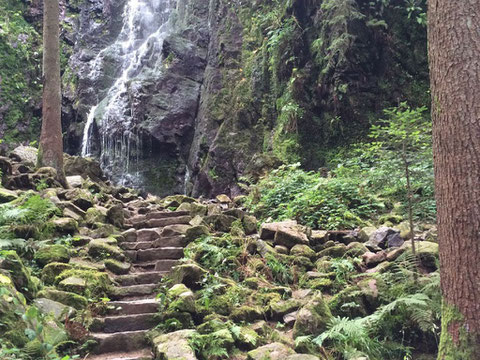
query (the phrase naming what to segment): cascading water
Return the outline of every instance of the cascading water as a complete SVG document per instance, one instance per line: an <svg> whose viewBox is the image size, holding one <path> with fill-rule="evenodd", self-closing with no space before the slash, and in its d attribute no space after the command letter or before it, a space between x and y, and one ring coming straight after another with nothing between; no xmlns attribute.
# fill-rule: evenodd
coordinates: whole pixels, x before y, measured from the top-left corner
<svg viewBox="0 0 480 360"><path fill-rule="evenodd" d="M142 144L136 124L135 113L130 91L139 75L144 70L145 65L161 57L162 44L170 29L169 20L171 11L170 0L127 0L123 15L123 26L116 41L107 48L102 50L90 64L90 77L93 81L99 78L103 71L105 54L113 54L120 59L121 67L117 78L107 92L105 97L92 107L87 118L82 144L82 156L92 156L94 136L94 125L98 130L101 165L105 172L116 181L125 184L135 184L139 170L138 159Z"/></svg>

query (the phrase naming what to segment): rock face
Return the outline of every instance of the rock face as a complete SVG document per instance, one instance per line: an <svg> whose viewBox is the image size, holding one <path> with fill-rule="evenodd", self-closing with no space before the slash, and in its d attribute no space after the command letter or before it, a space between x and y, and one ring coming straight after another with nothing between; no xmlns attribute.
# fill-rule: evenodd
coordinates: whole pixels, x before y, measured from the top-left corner
<svg viewBox="0 0 480 360"><path fill-rule="evenodd" d="M310 50L313 40L320 37L326 24L334 14L323 14L320 2L296 1L287 6L283 1L274 6L284 15L282 22L294 19L298 25L278 48L272 47L269 37L275 24L259 24L250 20L271 8L263 2L190 0L164 1L157 10L152 10L158 19L165 4L174 6L167 36L159 46L148 43L139 69L132 74L123 96L128 101L112 129L112 141L124 148L128 138L131 148L129 168L133 176L125 179L159 195L184 191L196 195L214 195L225 193L232 199L242 191L236 180L245 175L261 176L265 170L286 162L299 161L313 169L323 160L313 156L315 150L343 140L363 130L372 109L380 110L395 103L399 95L424 105L415 92L406 85L415 74L417 88L428 87L425 30L392 7L385 10L388 35L383 26L368 26L369 14L351 15L355 26L355 40L350 44L348 60L329 70ZM66 138L67 152L78 154L90 109L100 102L92 129L92 155L98 158L105 132L100 116L106 110L102 100L121 73L122 50L112 45L122 30L122 14L129 1L92 0L87 2L67 1L67 20L72 29L64 35L72 53L64 79L64 97L63 118L67 134ZM283 117L300 116L298 128L289 134L278 119ZM348 132L324 130L334 117L340 120L338 127ZM401 47L403 36L408 36L413 51ZM123 174L111 164L110 174L115 179ZM389 91L377 91L378 83L387 84ZM293 107L299 110L296 114L288 114L283 110ZM354 4L354 14L364 11L361 5ZM327 48L336 39L324 38L323 42ZM322 137L311 137L311 133L322 133ZM94 64L101 64L97 71ZM393 37L396 41L385 41Z"/></svg>

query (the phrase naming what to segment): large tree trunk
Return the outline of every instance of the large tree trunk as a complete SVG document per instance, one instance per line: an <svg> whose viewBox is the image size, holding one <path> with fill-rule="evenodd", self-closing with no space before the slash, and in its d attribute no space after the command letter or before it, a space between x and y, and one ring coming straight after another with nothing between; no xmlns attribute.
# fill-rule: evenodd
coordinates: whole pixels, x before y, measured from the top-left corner
<svg viewBox="0 0 480 360"><path fill-rule="evenodd" d="M443 296L442 329L438 359L443 360L476 360L480 359L480 0L429 0L429 47L431 78L436 198L438 211L438 232L440 248L441 279Z"/></svg>
<svg viewBox="0 0 480 360"><path fill-rule="evenodd" d="M59 33L59 0L44 0L43 41L44 48L43 57L43 108L42 113L43 117L39 151L38 166L47 166L55 168L57 171L59 181L66 186L66 182L63 167L63 144L61 120L61 89L60 66Z"/></svg>

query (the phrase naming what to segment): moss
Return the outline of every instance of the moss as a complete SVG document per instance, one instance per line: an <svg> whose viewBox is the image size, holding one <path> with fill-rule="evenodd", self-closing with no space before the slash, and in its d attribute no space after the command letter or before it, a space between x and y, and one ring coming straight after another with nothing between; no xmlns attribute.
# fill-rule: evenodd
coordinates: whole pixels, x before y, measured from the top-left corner
<svg viewBox="0 0 480 360"><path fill-rule="evenodd" d="M259 320L263 318L263 315L259 308L245 305L244 305L234 309L231 314L231 317L234 321L239 322L252 322L256 320Z"/></svg>
<svg viewBox="0 0 480 360"><path fill-rule="evenodd" d="M470 332L468 331L468 327L462 314L455 306L449 305L445 299L442 303L442 328L439 346L438 360L465 360L478 359L480 355L480 334L474 331Z"/></svg>
<svg viewBox="0 0 480 360"><path fill-rule="evenodd" d="M73 292L90 297L104 297L109 291L111 289L112 283L107 273L94 270L78 269L70 269L65 271L55 278L55 283L63 286L65 290Z"/></svg>
<svg viewBox="0 0 480 360"><path fill-rule="evenodd" d="M91 241L88 247L88 254L95 258L100 259L113 258L117 260L123 260L125 256L119 247L112 245L112 241L107 239L96 239Z"/></svg>
<svg viewBox="0 0 480 360"><path fill-rule="evenodd" d="M37 283L34 281L30 271L24 264L21 259L15 251L11 250L7 251L0 251L0 259L4 259L0 263L0 267L9 272L12 280L17 290L21 292L29 299L33 299L35 295L39 288Z"/></svg>
<svg viewBox="0 0 480 360"><path fill-rule="evenodd" d="M81 310L87 307L88 303L87 299L83 296L74 293L62 291L58 290L54 288L49 287L44 289L38 293L38 297L43 297L72 307L78 310Z"/></svg>
<svg viewBox="0 0 480 360"><path fill-rule="evenodd" d="M51 285L55 282L55 278L61 273L66 270L72 269L72 265L64 263L55 262L47 264L42 270L41 275L42 280L46 283L46 284Z"/></svg>
<svg viewBox="0 0 480 360"><path fill-rule="evenodd" d="M106 259L104 262L105 266L107 269L115 274L119 275L126 274L130 271L131 265L130 263L121 262L113 259Z"/></svg>
<svg viewBox="0 0 480 360"><path fill-rule="evenodd" d="M42 248L35 253L34 258L41 266L45 266L50 263L55 262L67 263L70 258L70 252L65 246L61 245L53 245L49 246L46 246Z"/></svg>

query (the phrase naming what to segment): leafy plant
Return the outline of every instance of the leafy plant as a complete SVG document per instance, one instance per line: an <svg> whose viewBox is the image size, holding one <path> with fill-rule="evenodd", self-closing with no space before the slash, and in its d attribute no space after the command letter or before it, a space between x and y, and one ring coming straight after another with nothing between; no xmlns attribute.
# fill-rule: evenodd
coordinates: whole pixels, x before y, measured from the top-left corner
<svg viewBox="0 0 480 360"><path fill-rule="evenodd" d="M189 340L189 345L201 359L209 359L213 360L228 357L228 350L225 346L225 343L223 339L219 337L214 333L203 335L196 333L195 332Z"/></svg>

